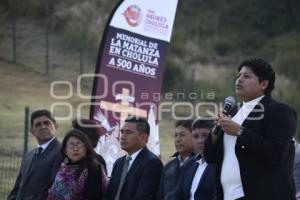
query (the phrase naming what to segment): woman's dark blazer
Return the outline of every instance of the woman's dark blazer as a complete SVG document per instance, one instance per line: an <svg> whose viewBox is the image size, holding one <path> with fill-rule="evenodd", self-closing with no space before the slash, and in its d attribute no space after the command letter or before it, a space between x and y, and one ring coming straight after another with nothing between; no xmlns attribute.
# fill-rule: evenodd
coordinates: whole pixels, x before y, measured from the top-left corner
<svg viewBox="0 0 300 200"><path fill-rule="evenodd" d="M293 173L294 145L292 139L296 130L297 120L297 116L295 111L286 105L273 100L270 95L266 95L254 109L243 123L244 130L241 135L237 137L235 148L235 152L239 163L242 184L246 199L253 200L291 200L295 199L295 192L293 178ZM221 133L217 144L213 145L210 134L205 143L204 157L207 162L216 164L217 184L217 195L219 200L223 199L223 193L220 179L223 156L223 133Z"/></svg>

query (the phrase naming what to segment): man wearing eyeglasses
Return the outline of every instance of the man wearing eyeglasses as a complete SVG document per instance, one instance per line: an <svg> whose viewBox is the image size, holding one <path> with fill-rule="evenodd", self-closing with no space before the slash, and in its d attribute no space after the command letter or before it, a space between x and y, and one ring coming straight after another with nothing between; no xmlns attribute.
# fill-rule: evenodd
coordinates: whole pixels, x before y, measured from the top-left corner
<svg viewBox="0 0 300 200"><path fill-rule="evenodd" d="M30 152L26 154L22 162L19 174L16 180L14 188L8 196L7 200L42 200L46 199L48 193L47 192L49 188L52 184L54 180L56 174L59 168L62 159L60 155L60 144L56 137L57 125L55 119L50 111L46 110L37 110L31 114L31 126L30 130L32 134L36 139L38 143L38 147L34 149Z"/></svg>

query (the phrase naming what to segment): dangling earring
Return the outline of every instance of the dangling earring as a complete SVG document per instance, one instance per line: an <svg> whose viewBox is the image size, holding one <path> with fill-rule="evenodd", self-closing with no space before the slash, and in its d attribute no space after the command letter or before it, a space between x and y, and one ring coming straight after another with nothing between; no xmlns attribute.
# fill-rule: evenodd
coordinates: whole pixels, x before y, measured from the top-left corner
<svg viewBox="0 0 300 200"><path fill-rule="evenodd" d="M63 162L65 163L63 164L68 164L69 162L69 158L67 157L65 157Z"/></svg>

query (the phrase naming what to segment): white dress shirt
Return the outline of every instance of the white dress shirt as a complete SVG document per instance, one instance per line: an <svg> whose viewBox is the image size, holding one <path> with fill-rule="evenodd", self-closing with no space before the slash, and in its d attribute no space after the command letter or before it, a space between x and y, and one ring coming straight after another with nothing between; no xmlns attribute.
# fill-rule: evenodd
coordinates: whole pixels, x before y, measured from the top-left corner
<svg viewBox="0 0 300 200"><path fill-rule="evenodd" d="M140 149L131 155L130 154L131 158L131 159L129 163L128 172L132 164L138 155L142 150L144 148L142 148Z"/></svg>
<svg viewBox="0 0 300 200"><path fill-rule="evenodd" d="M42 149L41 153L43 153L45 150L49 145L56 137L54 137L47 142L41 145L38 145L38 149L40 146Z"/></svg>
<svg viewBox="0 0 300 200"><path fill-rule="evenodd" d="M224 155L222 164L221 175L221 182L224 194L224 200L232 200L244 197L244 191L242 185L240 173L240 169L238 161L235 152L235 148L237 136L229 135L225 133L223 138L224 148ZM243 123L250 113L259 102L264 96L261 96L249 102L243 102L243 105L232 119L232 120L240 125Z"/></svg>
<svg viewBox="0 0 300 200"><path fill-rule="evenodd" d="M202 158L197 161L199 163L196 173L195 173L191 187L190 194L190 200L194 200L194 196L197 189L202 176L207 166L207 164Z"/></svg>

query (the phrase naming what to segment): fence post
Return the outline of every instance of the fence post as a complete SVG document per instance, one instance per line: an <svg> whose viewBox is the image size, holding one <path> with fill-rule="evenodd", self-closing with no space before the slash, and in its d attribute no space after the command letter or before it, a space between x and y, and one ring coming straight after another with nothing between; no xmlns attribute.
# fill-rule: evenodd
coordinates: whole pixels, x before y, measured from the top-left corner
<svg viewBox="0 0 300 200"><path fill-rule="evenodd" d="M44 0L44 11L46 18L46 39L45 37L46 43L46 50L45 54L46 53L45 57L46 71L46 75L50 74L49 73L49 36L50 38L49 33L50 27L49 23L50 25L48 10L48 1L46 0Z"/></svg>
<svg viewBox="0 0 300 200"><path fill-rule="evenodd" d="M81 75L82 74L83 74L84 56L84 32L83 27L81 31L80 47L80 71L79 69Z"/></svg>
<svg viewBox="0 0 300 200"><path fill-rule="evenodd" d="M13 56L12 60L13 58L13 63L16 64L16 47L17 49L16 44L16 17L15 13L13 13L12 20L12 41L13 49L13 53L12 58Z"/></svg>
<svg viewBox="0 0 300 200"><path fill-rule="evenodd" d="M192 70L192 84L193 92L194 90L197 94L196 90L197 92L196 79L196 67L193 67ZM192 99L192 102L194 109L196 104L197 99ZM194 115L193 117L195 117Z"/></svg>
<svg viewBox="0 0 300 200"><path fill-rule="evenodd" d="M26 154L28 150L28 138L29 122L29 107L25 107L25 113L24 128L24 144L23 155L23 159Z"/></svg>
<svg viewBox="0 0 300 200"><path fill-rule="evenodd" d="M46 75L50 74L49 73L49 30L48 25L47 23L46 34L46 59L45 57L46 61Z"/></svg>

